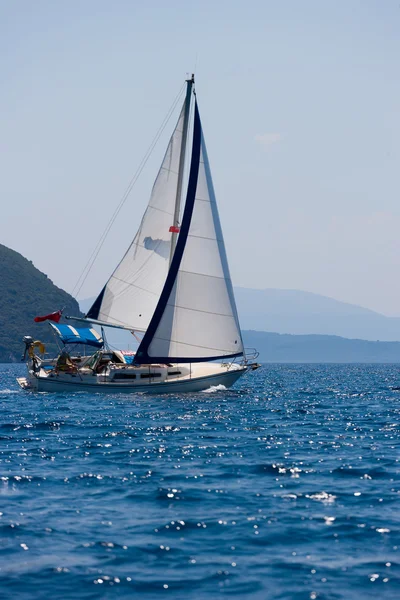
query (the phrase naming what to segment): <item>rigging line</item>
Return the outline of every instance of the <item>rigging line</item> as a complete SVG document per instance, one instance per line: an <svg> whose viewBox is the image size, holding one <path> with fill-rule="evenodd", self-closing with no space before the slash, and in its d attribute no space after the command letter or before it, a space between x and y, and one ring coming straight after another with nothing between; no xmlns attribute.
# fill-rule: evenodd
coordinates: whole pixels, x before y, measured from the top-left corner
<svg viewBox="0 0 400 600"><path fill-rule="evenodd" d="M121 210L147 162L153 150L170 119L178 103L183 91L185 84L183 84L154 138L147 150L123 195L108 224L103 232L83 270L82 271L71 293L71 296L78 295L86 280L109 233L118 215Z"/></svg>

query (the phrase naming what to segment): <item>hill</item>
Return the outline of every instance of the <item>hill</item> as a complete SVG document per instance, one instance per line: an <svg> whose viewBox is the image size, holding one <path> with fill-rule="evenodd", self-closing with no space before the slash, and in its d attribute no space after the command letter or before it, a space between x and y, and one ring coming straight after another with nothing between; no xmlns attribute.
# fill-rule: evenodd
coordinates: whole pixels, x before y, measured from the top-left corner
<svg viewBox="0 0 400 600"><path fill-rule="evenodd" d="M336 336L320 335L293 335L256 331L243 331L243 338L246 347L255 347L260 353L258 360L262 362L306 363L400 363L400 342L389 342L369 341L357 339L348 339Z"/></svg>
<svg viewBox="0 0 400 600"><path fill-rule="evenodd" d="M23 350L22 339L24 335L30 335L45 342L49 351L57 351L53 336L47 323L36 324L33 320L35 316L47 314L64 307L66 308L66 314L80 315L79 306L75 299L67 293L54 285L47 276L34 267L34 265L20 254L0 244L0 263L1 267L0 288L0 362L20 361Z"/></svg>

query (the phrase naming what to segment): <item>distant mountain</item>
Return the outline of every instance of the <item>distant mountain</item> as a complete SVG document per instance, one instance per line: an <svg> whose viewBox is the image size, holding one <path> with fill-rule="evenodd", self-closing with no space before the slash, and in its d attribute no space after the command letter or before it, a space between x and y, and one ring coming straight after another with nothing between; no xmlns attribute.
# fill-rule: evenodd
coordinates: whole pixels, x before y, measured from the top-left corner
<svg viewBox="0 0 400 600"><path fill-rule="evenodd" d="M292 334L315 334L330 335L367 340L400 341L400 318L391 318L365 308L313 293L296 290L268 289L260 290L236 287L235 294L242 329ZM81 309L85 313L90 307L95 299L91 298L80 302Z"/></svg>
<svg viewBox="0 0 400 600"><path fill-rule="evenodd" d="M336 336L318 335L293 335L244 330L243 335L245 346L256 348L260 353L258 361L269 363L275 362L290 363L400 363L400 342L376 342L357 339L347 339Z"/></svg>
<svg viewBox="0 0 400 600"><path fill-rule="evenodd" d="M258 330L243 329L244 345L249 348L254 347L260 352L259 361L264 362L305 363L347 363L351 362L370 363L400 362L400 342L394 341L377 342L360 339L349 339L334 335L300 335L273 333L259 330L268 322L266 310L274 314L277 323L277 314L280 310L280 318L292 318L294 323L296 312L311 324L316 317L324 318L328 328L329 319L338 318L364 317L365 319L378 317L387 318L370 310L309 293L286 290L250 290L237 287L235 291L241 320L245 328L249 327L249 323L255 322ZM114 347L121 348L137 349L137 344L129 332L110 328L107 332L107 339ZM90 299L80 305L83 311L89 309L95 299ZM387 319L391 322L397 319Z"/></svg>
<svg viewBox="0 0 400 600"><path fill-rule="evenodd" d="M48 351L56 352L56 345L47 323L36 324L33 320L36 315L44 315L65 307L65 313L80 316L78 302L64 291L55 286L47 276L34 267L34 265L20 254L0 244L0 362L19 361L23 351L22 336L28 335L45 342Z"/></svg>
<svg viewBox="0 0 400 600"><path fill-rule="evenodd" d="M295 290L268 289L260 290L241 288L235 288L235 293L241 325L243 329L292 334L322 334L369 340L400 341L400 318L391 318L365 308L335 300L331 298L307 292Z"/></svg>

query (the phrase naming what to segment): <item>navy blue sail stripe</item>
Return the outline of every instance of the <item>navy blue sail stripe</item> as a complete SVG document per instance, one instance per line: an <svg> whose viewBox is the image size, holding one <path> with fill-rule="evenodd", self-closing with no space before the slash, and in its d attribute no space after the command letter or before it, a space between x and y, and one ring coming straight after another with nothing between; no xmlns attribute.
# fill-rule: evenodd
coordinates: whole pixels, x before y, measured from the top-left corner
<svg viewBox="0 0 400 600"><path fill-rule="evenodd" d="M225 358L233 358L242 355L242 352L221 356L222 355L191 358L186 357L154 356L150 357L148 353L149 347L155 335L167 305L178 274L187 240L191 223L194 208L197 186L200 161L202 131L199 113L196 100L195 107L192 152L188 186L185 206L179 235L174 255L166 281L158 303L148 328L136 353L134 362L137 364L146 364L154 362L179 362L183 363L200 362Z"/></svg>
<svg viewBox="0 0 400 600"><path fill-rule="evenodd" d="M99 314L103 298L105 293L106 287L106 285L105 285L99 295L86 315L86 318L91 319L98 319Z"/></svg>

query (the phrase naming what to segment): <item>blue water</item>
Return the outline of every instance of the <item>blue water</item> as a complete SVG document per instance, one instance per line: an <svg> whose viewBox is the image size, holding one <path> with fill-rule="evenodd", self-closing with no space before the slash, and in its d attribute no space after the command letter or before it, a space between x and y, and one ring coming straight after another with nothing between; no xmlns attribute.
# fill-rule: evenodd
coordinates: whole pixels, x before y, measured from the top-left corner
<svg viewBox="0 0 400 600"><path fill-rule="evenodd" d="M124 598L201 600L229 596L245 599L400 599L400 492L399 465L400 393L390 389L400 383L400 368L393 365L269 365L243 378L233 390L170 397L32 394L18 390L14 376L24 374L22 365L1 365L0 370L0 512L0 598L24 600Z"/></svg>

